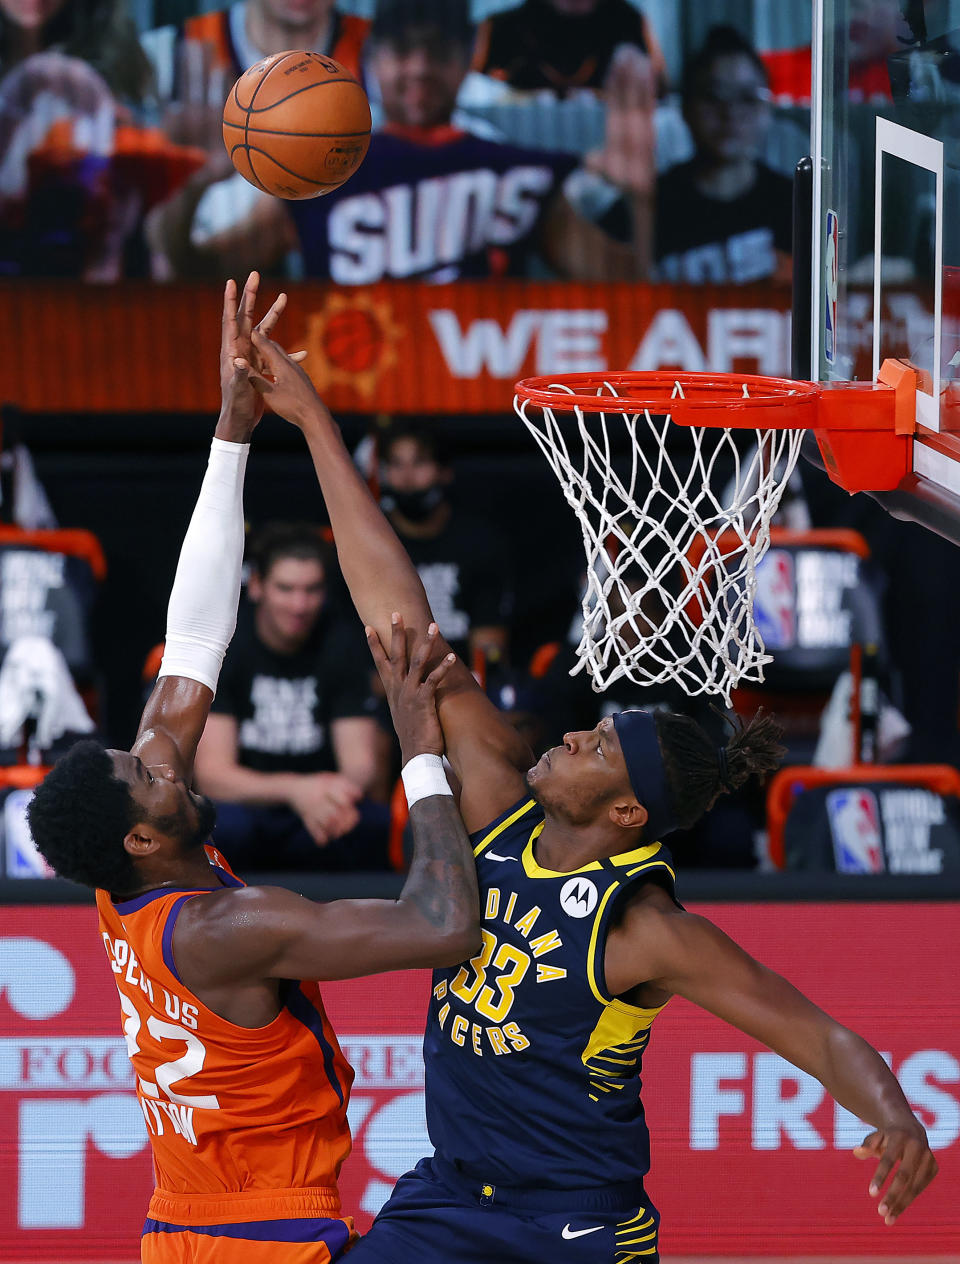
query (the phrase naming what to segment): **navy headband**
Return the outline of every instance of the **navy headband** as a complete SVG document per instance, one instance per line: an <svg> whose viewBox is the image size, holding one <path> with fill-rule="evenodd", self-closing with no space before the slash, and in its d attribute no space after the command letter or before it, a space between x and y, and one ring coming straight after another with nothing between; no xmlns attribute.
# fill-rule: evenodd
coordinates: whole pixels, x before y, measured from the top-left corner
<svg viewBox="0 0 960 1264"><path fill-rule="evenodd" d="M671 803L663 760L659 745L654 718L651 712L635 709L614 714L613 721L621 747L631 786L638 800L649 814L644 836L651 841L656 840L677 828Z"/></svg>

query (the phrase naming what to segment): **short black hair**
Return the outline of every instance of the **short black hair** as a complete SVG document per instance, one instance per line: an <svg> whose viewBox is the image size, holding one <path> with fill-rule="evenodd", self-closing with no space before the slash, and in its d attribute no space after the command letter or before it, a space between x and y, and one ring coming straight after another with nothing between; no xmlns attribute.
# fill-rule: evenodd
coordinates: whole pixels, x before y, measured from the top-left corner
<svg viewBox="0 0 960 1264"><path fill-rule="evenodd" d="M453 44L469 49L474 40L474 26L471 17L469 0L377 0L369 37L373 43L383 42L407 47L412 33L428 32Z"/></svg>
<svg viewBox="0 0 960 1264"><path fill-rule="evenodd" d="M731 25L717 25L710 28L702 45L686 61L683 69L681 93L685 99L695 96L702 79L710 70L714 61L722 56L739 55L747 57L758 71L767 87L770 81L767 67L750 41Z"/></svg>
<svg viewBox="0 0 960 1264"><path fill-rule="evenodd" d="M393 422L377 435L377 446L379 458L382 462L388 462L390 458L390 451L396 443L402 440L410 440L416 442L432 460L442 467L448 467L450 463L450 455L446 444L436 430L425 424L414 420L401 420Z"/></svg>
<svg viewBox="0 0 960 1264"><path fill-rule="evenodd" d="M252 539L249 548L249 555L252 566L261 578L265 578L271 569L278 561L289 558L319 561L329 578L334 565L333 552L322 535L321 528L313 524L298 522L274 522L265 525Z"/></svg>
<svg viewBox="0 0 960 1264"><path fill-rule="evenodd" d="M34 844L58 875L84 885L123 894L136 888L139 880L133 860L123 847L123 839L141 814L127 785L116 776L112 762L103 745L92 738L75 743L58 761L37 788L26 811Z"/></svg>

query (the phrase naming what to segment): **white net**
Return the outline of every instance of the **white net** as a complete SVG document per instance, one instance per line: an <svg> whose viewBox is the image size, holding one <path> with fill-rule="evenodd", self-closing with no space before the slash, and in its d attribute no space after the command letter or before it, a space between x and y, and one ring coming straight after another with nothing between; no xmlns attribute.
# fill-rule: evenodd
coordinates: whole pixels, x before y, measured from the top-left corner
<svg viewBox="0 0 960 1264"><path fill-rule="evenodd" d="M588 569L577 670L586 669L597 692L624 676L643 686L676 681L688 695L713 694L727 699L739 682L761 682L768 656L753 616L757 565L769 546L771 521L799 454L804 430L761 430L674 426L668 414L603 412L603 396L617 393L607 384L587 413L578 406L552 407L517 398L514 405L553 469L581 527ZM574 395L572 388L558 382L550 390ZM676 382L671 398L683 398L683 384Z"/></svg>

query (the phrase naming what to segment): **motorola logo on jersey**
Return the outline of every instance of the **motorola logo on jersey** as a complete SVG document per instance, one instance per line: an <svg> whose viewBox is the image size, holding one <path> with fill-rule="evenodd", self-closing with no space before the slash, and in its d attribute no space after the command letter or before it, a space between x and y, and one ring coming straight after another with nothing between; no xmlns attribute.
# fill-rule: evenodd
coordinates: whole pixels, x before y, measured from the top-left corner
<svg viewBox="0 0 960 1264"><path fill-rule="evenodd" d="M598 900L597 888L591 880L580 876L576 876L567 881L561 889L559 898L562 909L570 916L576 918L583 918L590 915L596 907Z"/></svg>

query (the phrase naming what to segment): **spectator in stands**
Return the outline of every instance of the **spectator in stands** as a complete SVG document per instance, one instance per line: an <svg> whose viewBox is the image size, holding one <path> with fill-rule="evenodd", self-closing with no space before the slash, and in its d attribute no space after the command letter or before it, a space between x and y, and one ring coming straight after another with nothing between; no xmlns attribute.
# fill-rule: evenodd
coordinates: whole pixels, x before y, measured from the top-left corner
<svg viewBox="0 0 960 1264"><path fill-rule="evenodd" d="M382 505L416 567L442 635L469 666L478 651L489 665L502 662L508 655L508 623L512 600L512 568L509 545L490 523L457 510L449 497L453 473L436 435L428 428L414 424L396 424L380 442Z"/></svg>
<svg viewBox="0 0 960 1264"><path fill-rule="evenodd" d="M888 58L921 40L923 28L922 6L902 0L847 0L848 24L846 42L846 57L848 68L847 92L852 103L890 101L891 87ZM761 55L767 68L773 99L780 105L810 106L812 78L812 54L810 44L799 47L766 52Z"/></svg>
<svg viewBox="0 0 960 1264"><path fill-rule="evenodd" d="M259 270L279 270L293 241L289 223L275 199L252 186L236 172L223 146L221 124L222 106L231 85L244 71L267 55L293 48L311 50L333 57L361 78L361 55L370 22L337 12L333 0L236 0L229 8L200 14L178 25L167 25L146 33L141 40L152 63L170 134L181 143L197 144L208 152L208 161L184 188L150 217L150 236L154 251L154 270L158 277L234 274L253 258Z"/></svg>
<svg viewBox="0 0 960 1264"><path fill-rule="evenodd" d="M337 59L359 78L361 53L369 24L366 20L338 13L332 0L236 0L227 8L198 14L177 25L166 25L144 34L142 44L154 67L161 101L196 103L195 84L183 83L184 77L200 67L224 69L229 84L263 57L293 48L314 51ZM202 51L203 56L195 62L182 57L184 49Z"/></svg>
<svg viewBox="0 0 960 1264"><path fill-rule="evenodd" d="M520 90L548 90L562 97L578 89L602 89L616 49L626 44L634 47L650 58L659 87L666 85L666 62L648 20L630 0L525 0L516 7L497 13L479 27L473 68Z"/></svg>
<svg viewBox="0 0 960 1264"><path fill-rule="evenodd" d="M174 274L242 268L247 263L275 267L281 254L299 246L306 275L348 284L370 284L389 277L447 282L459 278L526 274L537 251L558 273L583 278L608 279L643 274L634 243L647 244L650 235L635 227L648 218L653 184L653 82L649 59L634 49L620 50L609 105L608 133L604 147L590 156L589 169L577 168L575 157L502 143L451 126L458 90L468 72L473 36L467 0L380 0L371 31L370 67L381 89L385 125L374 134L365 163L345 185L321 198L284 204L273 198L263 214L275 216L259 238L243 244L249 253L239 258L236 236L190 240L191 217L166 215L160 239Z"/></svg>
<svg viewBox="0 0 960 1264"><path fill-rule="evenodd" d="M84 62L98 72L113 94L120 100L132 103L142 103L150 88L152 80L151 68L139 45L135 27L122 0L46 0L42 4L32 0L0 0L0 78L5 77L15 67L38 54L53 52ZM79 96L78 105L82 108L87 103L84 88L86 79L78 79L74 87ZM59 92L70 91L71 82L56 84ZM30 82L34 96L42 89L32 77ZM65 74L62 63L53 63L59 69L61 78ZM21 99L21 106L29 103Z"/></svg>
<svg viewBox="0 0 960 1264"><path fill-rule="evenodd" d="M333 568L330 552L314 527L276 523L265 529L256 543L249 590L252 606L242 607L237 631L225 660L217 695L196 758L196 781L202 792L219 801L216 840L233 862L247 868L378 868L386 866L387 809L362 798L377 777L374 708L370 690L370 669L358 627L335 614L326 595Z"/></svg>
<svg viewBox="0 0 960 1264"><path fill-rule="evenodd" d="M130 109L144 101L152 76L129 18L114 0L52 0L46 5L0 0L0 275L81 277L90 280L110 280L147 271L147 255L141 232L143 197L129 166L124 169L114 162L118 126L131 118Z"/></svg>
<svg viewBox="0 0 960 1264"><path fill-rule="evenodd" d="M695 157L666 171L657 183L654 240L655 273L658 279L671 282L731 284L775 279L788 280L791 274L792 216L792 188L790 180L767 166L756 157L770 118L767 71L753 47L731 26L713 27L703 47L688 61L683 78L683 113L695 143Z"/></svg>

